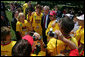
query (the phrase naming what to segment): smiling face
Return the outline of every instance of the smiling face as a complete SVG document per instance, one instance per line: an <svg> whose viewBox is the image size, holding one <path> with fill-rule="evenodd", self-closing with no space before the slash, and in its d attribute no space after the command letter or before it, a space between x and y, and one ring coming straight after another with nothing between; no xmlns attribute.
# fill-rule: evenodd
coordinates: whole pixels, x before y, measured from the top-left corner
<svg viewBox="0 0 85 57"><path fill-rule="evenodd" d="M25 16L23 15L20 16L20 21L23 22L25 18Z"/></svg>
<svg viewBox="0 0 85 57"><path fill-rule="evenodd" d="M15 13L15 17L18 17L19 12L17 10Z"/></svg>
<svg viewBox="0 0 85 57"><path fill-rule="evenodd" d="M10 41L11 39L11 35L10 34L6 36L6 41Z"/></svg>
<svg viewBox="0 0 85 57"><path fill-rule="evenodd" d="M54 18L51 14L49 17L51 21L55 19Z"/></svg>
<svg viewBox="0 0 85 57"><path fill-rule="evenodd" d="M25 17L23 13L19 13L18 18L19 21L22 22L24 21Z"/></svg>
<svg viewBox="0 0 85 57"><path fill-rule="evenodd" d="M77 21L77 18L75 16L73 20L76 24Z"/></svg>
<svg viewBox="0 0 85 57"><path fill-rule="evenodd" d="M43 8L45 15L47 15L49 11L48 9Z"/></svg>

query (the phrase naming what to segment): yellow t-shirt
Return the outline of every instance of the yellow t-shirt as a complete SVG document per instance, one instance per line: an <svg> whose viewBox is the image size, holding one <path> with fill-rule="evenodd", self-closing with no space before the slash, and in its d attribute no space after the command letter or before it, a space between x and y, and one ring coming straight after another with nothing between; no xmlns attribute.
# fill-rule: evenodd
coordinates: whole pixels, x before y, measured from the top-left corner
<svg viewBox="0 0 85 57"><path fill-rule="evenodd" d="M50 39L50 40L47 45L47 49L49 53L52 53L51 56L55 56L59 54L63 54L67 56L68 56L70 49L68 45L67 47L67 44L62 41L57 39L57 40L54 38ZM78 44L76 39L72 37L72 38L67 39L70 40L75 43L78 48ZM56 44L57 42L57 46ZM66 52L65 53L65 51L66 51Z"/></svg>
<svg viewBox="0 0 85 57"><path fill-rule="evenodd" d="M59 26L57 22L55 26L56 27L52 27L52 23L53 24L55 20L54 20L50 22L46 31L46 34L48 40L51 38L53 38L48 35L47 34L50 30L51 27L53 30L53 32L57 30L59 30Z"/></svg>
<svg viewBox="0 0 85 57"><path fill-rule="evenodd" d="M38 56L46 56L46 52L42 51L41 50L38 54Z"/></svg>
<svg viewBox="0 0 85 57"><path fill-rule="evenodd" d="M29 24L27 20L24 20L24 23L23 23L19 21L17 21L16 26L16 31L19 31L20 32L22 36L24 36L28 33L29 29L28 25L29 27Z"/></svg>
<svg viewBox="0 0 85 57"><path fill-rule="evenodd" d="M25 16L25 11L28 6L28 4L27 3L23 4L23 5L22 9L23 7L23 12Z"/></svg>
<svg viewBox="0 0 85 57"><path fill-rule="evenodd" d="M46 56L46 52L42 51L41 51L37 54L39 55L33 54L30 55L32 56Z"/></svg>
<svg viewBox="0 0 85 57"><path fill-rule="evenodd" d="M28 24L29 30L30 31L32 31L32 24L31 23L32 19L32 15L31 17L30 15ZM28 19L28 13L27 15L27 21Z"/></svg>
<svg viewBox="0 0 85 57"><path fill-rule="evenodd" d="M36 12L35 11L32 15L32 26L34 27L34 31L35 31L41 35L42 35L42 31L41 22L42 16L43 14L42 13L38 16Z"/></svg>
<svg viewBox="0 0 85 57"><path fill-rule="evenodd" d="M16 42L17 41L12 41L8 44L6 45L2 45L1 43L1 56L6 56L4 55L8 56L12 56L12 49Z"/></svg>
<svg viewBox="0 0 85 57"><path fill-rule="evenodd" d="M77 41L81 40L80 41L83 45L84 43L84 28L83 28L80 26L78 30L77 29L76 33L74 37L78 40Z"/></svg>
<svg viewBox="0 0 85 57"><path fill-rule="evenodd" d="M32 14L29 18L30 23L32 20ZM27 21L28 19L28 13L27 15Z"/></svg>

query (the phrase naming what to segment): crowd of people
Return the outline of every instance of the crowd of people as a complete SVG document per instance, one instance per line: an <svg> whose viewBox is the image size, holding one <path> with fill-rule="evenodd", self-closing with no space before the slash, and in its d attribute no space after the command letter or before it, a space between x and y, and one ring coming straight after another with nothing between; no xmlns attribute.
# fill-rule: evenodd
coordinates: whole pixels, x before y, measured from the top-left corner
<svg viewBox="0 0 85 57"><path fill-rule="evenodd" d="M6 16L5 10L3 10L5 7L4 3L1 3L1 10L2 8L1 13L1 56L84 56L84 16L83 11L79 12L76 12L75 14L76 9L75 11L73 8L69 10L65 9L64 8L62 12L60 9L59 11L58 6L56 6L51 10L49 6L45 5L46 6L43 6L39 4L38 4L34 7L32 6L31 1L30 1L26 3L21 6L19 5L16 6L15 4L11 3L10 6L10 10L12 13L12 18L13 18L11 22L11 25L10 24ZM12 27L13 31L14 30L16 37L17 40L11 40L12 36L11 38L11 33L10 28Z"/></svg>

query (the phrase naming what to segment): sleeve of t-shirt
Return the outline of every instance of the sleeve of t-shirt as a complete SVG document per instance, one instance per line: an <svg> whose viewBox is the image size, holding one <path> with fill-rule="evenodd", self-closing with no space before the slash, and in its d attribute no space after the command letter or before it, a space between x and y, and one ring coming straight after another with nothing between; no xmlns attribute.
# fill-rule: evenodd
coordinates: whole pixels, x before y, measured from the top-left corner
<svg viewBox="0 0 85 57"><path fill-rule="evenodd" d="M51 26L51 22L50 22L46 31L46 37L47 35L50 30Z"/></svg>
<svg viewBox="0 0 85 57"><path fill-rule="evenodd" d="M76 44L77 48L78 46L78 42L73 36L71 40L71 41Z"/></svg>
<svg viewBox="0 0 85 57"><path fill-rule="evenodd" d="M54 52L55 49L59 54L60 52L60 51L65 49L64 43L60 40L57 40L57 45L56 43L56 39L54 38L50 40L47 45L47 50L50 52ZM57 49L56 50L56 48L57 48Z"/></svg>
<svg viewBox="0 0 85 57"><path fill-rule="evenodd" d="M16 31L19 31L20 33L20 24L18 23L16 23Z"/></svg>
<svg viewBox="0 0 85 57"><path fill-rule="evenodd" d="M84 43L84 32L81 32L81 37L80 41L83 45Z"/></svg>

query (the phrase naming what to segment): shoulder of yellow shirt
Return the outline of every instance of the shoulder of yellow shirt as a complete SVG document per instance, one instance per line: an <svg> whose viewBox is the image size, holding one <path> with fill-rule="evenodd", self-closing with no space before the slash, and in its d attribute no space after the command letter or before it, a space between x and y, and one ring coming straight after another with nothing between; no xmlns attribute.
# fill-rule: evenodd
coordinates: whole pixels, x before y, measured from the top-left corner
<svg viewBox="0 0 85 57"><path fill-rule="evenodd" d="M32 11L32 17L35 13L36 14L35 10L33 13ZM42 16L43 15L42 11L40 15Z"/></svg>
<svg viewBox="0 0 85 57"><path fill-rule="evenodd" d="M11 41L10 43L6 45L6 46L10 44L12 44L13 47L16 43L16 41Z"/></svg>
<svg viewBox="0 0 85 57"><path fill-rule="evenodd" d="M80 41L83 45L84 43L84 28L82 28L80 33L81 35L81 39Z"/></svg>
<svg viewBox="0 0 85 57"><path fill-rule="evenodd" d="M47 45L47 49L51 48L49 49L53 48L52 49L56 47L56 40L57 42L57 46L62 44L63 46L65 43L63 41L53 38L51 39L50 40ZM71 40L72 42L76 44L77 48L78 46L77 40L73 37L68 40L72 39Z"/></svg>
<svg viewBox="0 0 85 57"><path fill-rule="evenodd" d="M51 25L52 27L52 24L55 20L54 21L50 21L49 25L48 23L48 29Z"/></svg>
<svg viewBox="0 0 85 57"><path fill-rule="evenodd" d="M71 37L73 38L70 38L72 42L76 44L77 48L78 47L78 43L76 39L77 38Z"/></svg>
<svg viewBox="0 0 85 57"><path fill-rule="evenodd" d="M29 21L25 20L23 21L27 23Z"/></svg>
<svg viewBox="0 0 85 57"><path fill-rule="evenodd" d="M16 43L16 41L10 41L15 45Z"/></svg>
<svg viewBox="0 0 85 57"><path fill-rule="evenodd" d="M21 24L20 20L19 22L18 20L16 24L17 25Z"/></svg>
<svg viewBox="0 0 85 57"><path fill-rule="evenodd" d="M50 21L50 22L46 31L46 36L47 34L51 27L52 28L53 28L52 25L55 20L54 21ZM56 26L55 26L55 29L57 27L58 30L59 26ZM57 22L56 24L58 24Z"/></svg>
<svg viewBox="0 0 85 57"><path fill-rule="evenodd" d="M19 21L17 21L17 24L21 24L21 22ZM27 20L24 20L24 22L27 22Z"/></svg>

